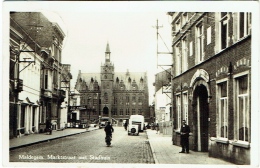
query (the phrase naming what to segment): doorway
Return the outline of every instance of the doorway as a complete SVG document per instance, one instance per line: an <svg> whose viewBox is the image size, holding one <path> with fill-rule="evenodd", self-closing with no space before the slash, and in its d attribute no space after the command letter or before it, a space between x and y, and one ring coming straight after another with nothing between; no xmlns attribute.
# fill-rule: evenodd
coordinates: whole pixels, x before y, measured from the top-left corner
<svg viewBox="0 0 260 168"><path fill-rule="evenodd" d="M194 142L195 150L203 152L207 152L208 150L208 138L209 112L208 99L208 95L207 88L203 85L202 84L198 86L195 89L193 97L193 101L195 102L193 107L194 115L193 120L194 118L194 125L193 125L195 137L194 135Z"/></svg>
<svg viewBox="0 0 260 168"><path fill-rule="evenodd" d="M103 116L108 116L109 112L109 111L108 107L104 107L103 110Z"/></svg>

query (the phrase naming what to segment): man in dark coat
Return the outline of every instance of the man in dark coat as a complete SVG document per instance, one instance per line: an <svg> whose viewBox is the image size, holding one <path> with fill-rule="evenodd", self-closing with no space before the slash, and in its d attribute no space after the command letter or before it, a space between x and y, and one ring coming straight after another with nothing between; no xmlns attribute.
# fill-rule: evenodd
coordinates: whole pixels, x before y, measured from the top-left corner
<svg viewBox="0 0 260 168"><path fill-rule="evenodd" d="M180 132L181 136L181 141L182 151L178 153L185 153L185 149L187 154L188 152L189 154L189 139L190 127L187 125L185 120L183 120L183 124L182 124Z"/></svg>
<svg viewBox="0 0 260 168"><path fill-rule="evenodd" d="M47 119L46 124L46 131L49 132L50 136L52 133L52 124L49 119Z"/></svg>
<svg viewBox="0 0 260 168"><path fill-rule="evenodd" d="M127 130L128 123L126 122L125 121L124 126L125 130Z"/></svg>
<svg viewBox="0 0 260 168"><path fill-rule="evenodd" d="M105 133L106 131L106 136L111 136L112 139L112 134L114 131L114 130L110 122L107 122L107 124L104 129Z"/></svg>

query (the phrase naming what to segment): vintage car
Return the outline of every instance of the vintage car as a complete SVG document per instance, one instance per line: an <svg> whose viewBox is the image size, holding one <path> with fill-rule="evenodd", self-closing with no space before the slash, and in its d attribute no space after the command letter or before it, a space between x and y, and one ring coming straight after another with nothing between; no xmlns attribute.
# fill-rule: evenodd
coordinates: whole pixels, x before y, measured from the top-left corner
<svg viewBox="0 0 260 168"><path fill-rule="evenodd" d="M128 135L139 135L139 125L134 125L132 124L128 126Z"/></svg>

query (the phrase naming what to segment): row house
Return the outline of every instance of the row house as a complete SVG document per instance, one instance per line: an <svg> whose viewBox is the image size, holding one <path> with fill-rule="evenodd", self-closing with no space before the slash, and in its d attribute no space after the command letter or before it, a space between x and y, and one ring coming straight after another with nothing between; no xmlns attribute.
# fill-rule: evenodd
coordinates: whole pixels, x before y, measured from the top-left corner
<svg viewBox="0 0 260 168"><path fill-rule="evenodd" d="M251 134L251 32L251 13L243 12L170 12L168 13L172 18L172 34L173 66L172 73L173 77L172 82L173 124L173 144L180 145L180 133L181 122L184 118L191 129L190 138L190 149L195 151L208 152L209 156L223 159L238 164L250 164L251 152L250 144L253 134Z"/></svg>
<svg viewBox="0 0 260 168"><path fill-rule="evenodd" d="M96 120L102 117L110 117L115 123L121 124L125 120L129 119L130 115L139 114L144 116L146 121L150 120L149 104L148 95L147 72L129 72L128 70L125 72L114 72L114 65L111 61L111 55L109 44L107 44L105 54L105 63L101 64L101 73L83 73L79 72L75 88L81 93L81 105L85 105L90 120Z"/></svg>
<svg viewBox="0 0 260 168"><path fill-rule="evenodd" d="M65 92L65 96L64 100L61 104L61 106L60 117L58 117L60 120L60 129L63 129L67 127L68 121L68 116L70 103L70 99L71 87L70 82L72 78L71 69L71 65L69 64L62 64L61 81L61 90L64 90Z"/></svg>
<svg viewBox="0 0 260 168"><path fill-rule="evenodd" d="M64 100L65 96L65 91L61 89L61 75L63 66L61 63L61 58L62 42L65 36L62 30L57 23L50 22L42 13L36 12L11 12L10 15L10 114L10 137L17 137L26 134L36 133L44 131L46 119L52 120L54 130L60 128L60 116L61 104Z"/></svg>
<svg viewBox="0 0 260 168"><path fill-rule="evenodd" d="M81 94L78 90L74 88L75 89L71 91L69 97L69 109L67 118L68 122L67 128L68 127L72 127L76 128L83 127L83 125L86 126L88 120L86 110L86 106L81 104L82 95Z"/></svg>

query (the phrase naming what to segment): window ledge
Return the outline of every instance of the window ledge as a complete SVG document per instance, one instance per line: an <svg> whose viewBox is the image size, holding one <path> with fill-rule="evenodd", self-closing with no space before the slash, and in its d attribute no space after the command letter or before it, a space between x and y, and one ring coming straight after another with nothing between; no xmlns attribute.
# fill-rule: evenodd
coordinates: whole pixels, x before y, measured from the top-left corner
<svg viewBox="0 0 260 168"><path fill-rule="evenodd" d="M231 143L233 144L232 145L241 147L246 148L250 148L250 143L249 142L239 141L235 141Z"/></svg>
<svg viewBox="0 0 260 168"><path fill-rule="evenodd" d="M226 138L217 138L214 140L218 143L229 144L229 140Z"/></svg>

